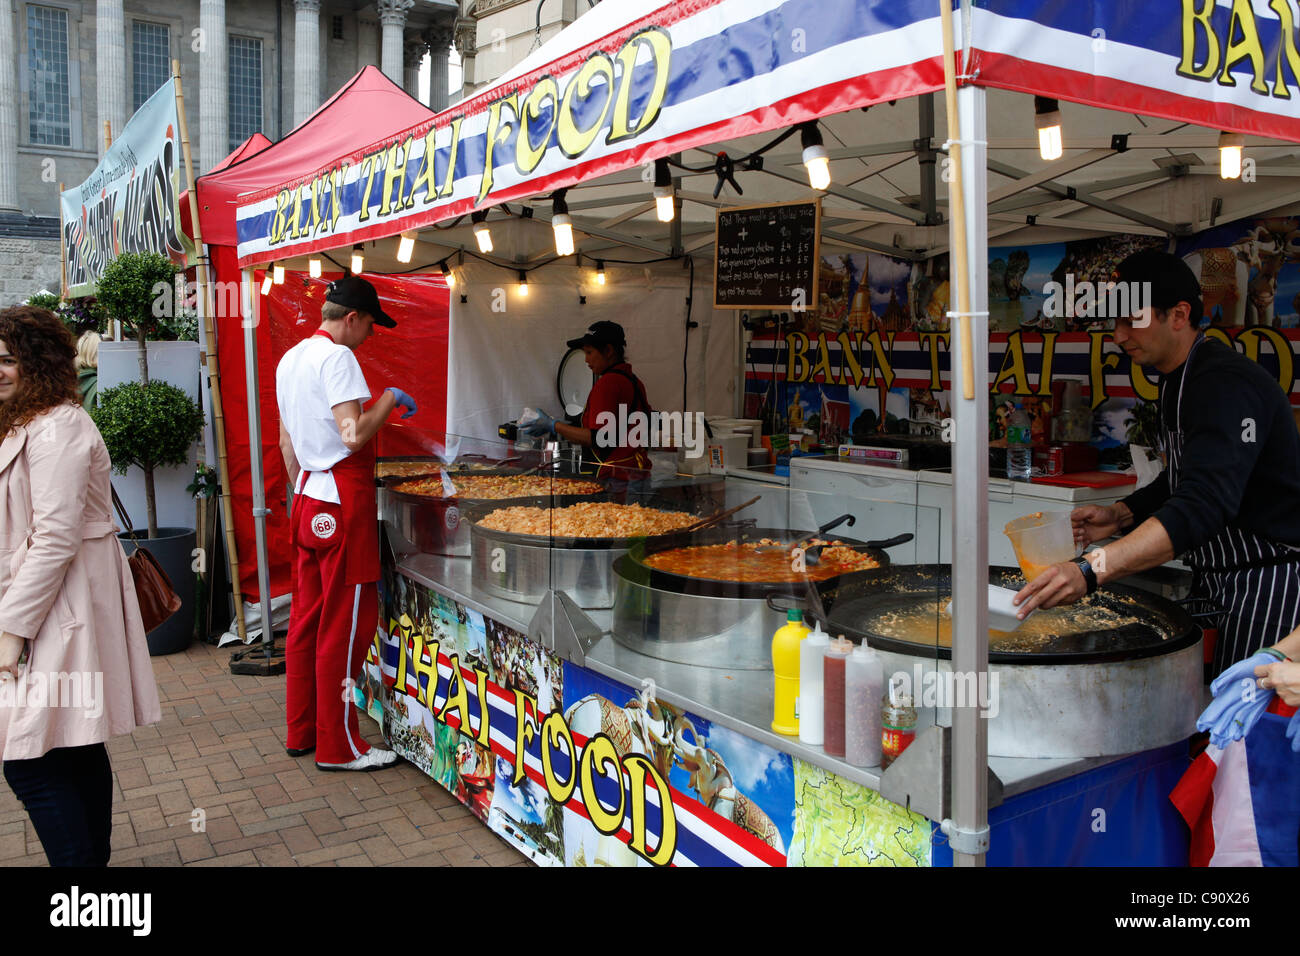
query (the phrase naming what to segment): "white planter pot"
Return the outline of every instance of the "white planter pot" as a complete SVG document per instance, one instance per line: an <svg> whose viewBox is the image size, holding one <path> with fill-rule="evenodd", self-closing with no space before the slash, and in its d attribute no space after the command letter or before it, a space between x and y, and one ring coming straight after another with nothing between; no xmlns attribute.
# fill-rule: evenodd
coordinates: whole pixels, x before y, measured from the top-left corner
<svg viewBox="0 0 1300 956"><path fill-rule="evenodd" d="M186 465L155 469L154 476L158 526L193 527L195 519L195 501L186 488L193 480L200 445L191 448ZM148 342L147 347L150 379L167 382L181 389L194 401L199 402L200 387L199 345L195 342ZM135 341L105 341L100 344L98 363L98 391L101 396L106 389L127 382L139 381L138 348ZM135 526L142 529L147 528L147 517L143 470L133 465L124 476L113 473L112 480Z"/></svg>

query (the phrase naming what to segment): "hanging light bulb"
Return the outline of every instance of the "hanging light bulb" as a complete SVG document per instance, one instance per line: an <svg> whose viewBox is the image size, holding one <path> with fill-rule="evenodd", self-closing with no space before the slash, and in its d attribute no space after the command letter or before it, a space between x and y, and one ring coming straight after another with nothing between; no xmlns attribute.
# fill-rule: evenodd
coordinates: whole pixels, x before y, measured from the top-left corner
<svg viewBox="0 0 1300 956"><path fill-rule="evenodd" d="M1240 178L1242 167L1242 155L1244 144L1244 136L1240 134L1221 132L1219 138L1218 144L1220 152L1220 175L1223 180Z"/></svg>
<svg viewBox="0 0 1300 956"><path fill-rule="evenodd" d="M575 249L573 235L572 222L565 199L566 189L561 189L552 194L552 223L557 256L565 256L572 255Z"/></svg>
<svg viewBox="0 0 1300 956"><path fill-rule="evenodd" d="M486 222L487 210L482 210L470 214L474 233L478 242L480 252L485 254L493 252L493 244L489 228Z"/></svg>
<svg viewBox="0 0 1300 956"><path fill-rule="evenodd" d="M402 263L410 263L413 254L415 238L414 233L408 232L401 233L397 254L397 260Z"/></svg>
<svg viewBox="0 0 1300 956"><path fill-rule="evenodd" d="M445 259L439 265L441 273L449 289L454 288L456 284L456 277L448 265Z"/></svg>
<svg viewBox="0 0 1300 956"><path fill-rule="evenodd" d="M320 259L313 256L309 261L309 275L313 278L320 278L322 273L322 263Z"/></svg>
<svg viewBox="0 0 1300 956"><path fill-rule="evenodd" d="M1053 161L1060 158L1063 153L1061 118L1058 101L1047 97L1035 96L1035 125L1038 132L1040 155L1044 161Z"/></svg>
<svg viewBox="0 0 1300 956"><path fill-rule="evenodd" d="M529 291L528 284L527 275L524 270L519 270L518 274L519 278L518 291L520 295L526 297Z"/></svg>
<svg viewBox="0 0 1300 956"><path fill-rule="evenodd" d="M597 284L602 286L606 284L606 275L603 260L597 260L596 279Z"/></svg>
<svg viewBox="0 0 1300 956"><path fill-rule="evenodd" d="M273 274L272 270L267 270L264 274L264 280L261 286L261 294L264 296L270 293L273 283Z"/></svg>
<svg viewBox="0 0 1300 956"><path fill-rule="evenodd" d="M285 278L285 269L283 265L277 262L273 264L273 272L274 278L273 280L275 285L283 285Z"/></svg>
<svg viewBox="0 0 1300 956"><path fill-rule="evenodd" d="M816 121L801 124L802 159L807 171L810 185L813 189L824 190L829 187L831 180L828 154L826 150Z"/></svg>
<svg viewBox="0 0 1300 956"><path fill-rule="evenodd" d="M666 158L655 160L655 178L653 195L655 199L657 218L662 222L671 222L675 214L675 194L668 162Z"/></svg>
<svg viewBox="0 0 1300 956"><path fill-rule="evenodd" d="M360 244L354 244L351 258L351 272L355 275L361 274L364 270L364 265L363 246Z"/></svg>

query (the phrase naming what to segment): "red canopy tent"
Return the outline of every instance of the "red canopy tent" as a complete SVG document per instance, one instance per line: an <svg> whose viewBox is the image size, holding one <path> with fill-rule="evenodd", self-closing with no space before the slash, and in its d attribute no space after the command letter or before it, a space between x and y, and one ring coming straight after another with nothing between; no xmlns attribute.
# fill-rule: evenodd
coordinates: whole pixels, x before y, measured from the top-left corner
<svg viewBox="0 0 1300 956"><path fill-rule="evenodd" d="M200 225L211 258L218 360L221 371L231 489L241 592L251 595L258 593L249 426L234 216L240 196L315 170L338 152L342 141L369 142L390 131L421 123L435 115L371 65L357 74L307 120L275 144L256 133L196 183ZM399 328L383 331L357 354L373 393L390 384L399 385L416 399L421 411L408 422L386 426L379 436L379 454L428 454L428 436L445 432L448 293L440 276L391 277L367 274ZM286 479L278 447L278 411L274 390L276 364L287 349L316 329L327 280L341 273L348 263L326 263L322 279L294 273L267 298L261 313L268 319L255 330L258 339L262 468L266 487L270 593L277 596L292 589L288 523L284 508ZM192 234L187 196L182 198L183 225Z"/></svg>

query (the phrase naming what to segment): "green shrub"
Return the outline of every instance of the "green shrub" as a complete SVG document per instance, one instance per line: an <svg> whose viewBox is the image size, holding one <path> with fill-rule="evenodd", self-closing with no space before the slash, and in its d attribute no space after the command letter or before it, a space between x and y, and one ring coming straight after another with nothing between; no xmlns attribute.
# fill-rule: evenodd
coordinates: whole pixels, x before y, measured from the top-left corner
<svg viewBox="0 0 1300 956"><path fill-rule="evenodd" d="M144 470L150 536L156 535L157 525L153 486L154 468L186 464L191 446L201 436L204 420L201 408L178 387L162 381L155 381L146 385L136 382L124 383L99 393L97 408L88 410L103 438L115 471L123 475L132 464Z"/></svg>

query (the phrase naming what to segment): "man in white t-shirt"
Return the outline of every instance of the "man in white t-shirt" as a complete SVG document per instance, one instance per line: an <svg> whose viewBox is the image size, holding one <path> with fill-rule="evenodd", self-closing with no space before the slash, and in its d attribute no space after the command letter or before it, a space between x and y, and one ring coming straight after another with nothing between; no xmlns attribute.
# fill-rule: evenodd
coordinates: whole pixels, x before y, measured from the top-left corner
<svg viewBox="0 0 1300 956"><path fill-rule="evenodd" d="M374 770L396 763L395 753L371 748L361 736L351 691L375 632L378 613L377 582L380 577L372 439L397 405L405 408L404 419L416 413L416 403L402 390L390 386L364 412L361 405L372 396L353 351L372 334L375 324L391 329L397 324L382 310L375 288L361 277L349 276L330 283L317 332L287 351L276 369L276 388L280 417L280 447L295 492L291 516L296 575L286 653L287 752L297 757L316 751L317 766L324 770Z"/></svg>

